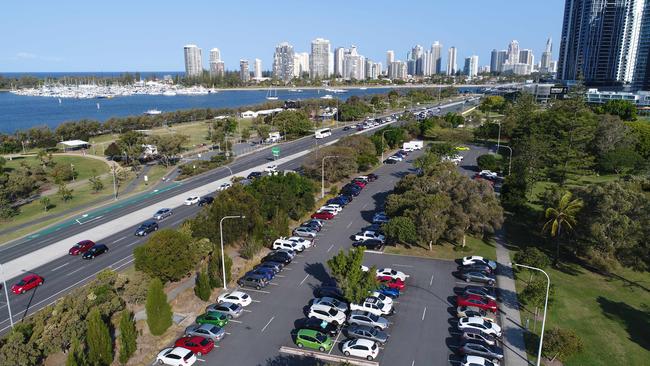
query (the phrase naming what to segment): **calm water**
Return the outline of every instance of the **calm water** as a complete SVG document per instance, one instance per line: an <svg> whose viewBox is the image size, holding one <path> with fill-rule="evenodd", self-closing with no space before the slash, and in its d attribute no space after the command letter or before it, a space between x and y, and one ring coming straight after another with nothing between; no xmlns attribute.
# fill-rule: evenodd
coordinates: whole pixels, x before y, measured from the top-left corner
<svg viewBox="0 0 650 366"><path fill-rule="evenodd" d="M122 117L132 115L140 115L147 110L156 109L166 112L195 108L220 108L237 107L265 102L267 91L263 90L247 90L243 91L222 91L218 93L198 96L156 96L140 95L107 99L63 99L60 105L57 98L18 96L8 92L0 92L0 132L13 134L16 130L45 125L55 129L61 122L85 119L104 121L112 117ZM287 90L277 90L279 100L318 98L326 94L324 90L303 90L303 92L291 92ZM352 89L336 95L343 100L353 95L361 96L370 94L387 93L392 88L379 88L366 90ZM460 88L461 93L469 90Z"/></svg>

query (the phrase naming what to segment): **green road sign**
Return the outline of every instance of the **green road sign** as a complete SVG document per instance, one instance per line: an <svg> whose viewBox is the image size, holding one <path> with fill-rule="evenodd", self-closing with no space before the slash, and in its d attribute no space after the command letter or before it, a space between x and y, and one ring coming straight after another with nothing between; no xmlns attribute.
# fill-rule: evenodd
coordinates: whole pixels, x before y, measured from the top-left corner
<svg viewBox="0 0 650 366"><path fill-rule="evenodd" d="M274 147L271 149L272 155L276 157L280 155L280 148L278 147Z"/></svg>

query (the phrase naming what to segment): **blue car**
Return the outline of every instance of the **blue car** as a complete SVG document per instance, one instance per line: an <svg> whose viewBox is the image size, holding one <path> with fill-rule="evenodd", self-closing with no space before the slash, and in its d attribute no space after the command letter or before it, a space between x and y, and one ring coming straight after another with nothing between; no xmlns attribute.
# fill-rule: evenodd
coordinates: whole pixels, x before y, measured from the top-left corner
<svg viewBox="0 0 650 366"><path fill-rule="evenodd" d="M353 199L349 196L344 195L340 195L335 198L337 198L344 202L347 204L351 202L352 200Z"/></svg>
<svg viewBox="0 0 650 366"><path fill-rule="evenodd" d="M275 275L275 271L270 268L258 267L248 272L247 275L252 275L250 274L262 276L267 280L269 281L273 279Z"/></svg>
<svg viewBox="0 0 650 366"><path fill-rule="evenodd" d="M400 293L400 291L399 290L394 288L390 288L384 285L381 285L376 291L386 296L394 299L399 297Z"/></svg>
<svg viewBox="0 0 650 366"><path fill-rule="evenodd" d="M348 203L347 201L340 196L331 199L327 201L327 204L337 204L343 207Z"/></svg>

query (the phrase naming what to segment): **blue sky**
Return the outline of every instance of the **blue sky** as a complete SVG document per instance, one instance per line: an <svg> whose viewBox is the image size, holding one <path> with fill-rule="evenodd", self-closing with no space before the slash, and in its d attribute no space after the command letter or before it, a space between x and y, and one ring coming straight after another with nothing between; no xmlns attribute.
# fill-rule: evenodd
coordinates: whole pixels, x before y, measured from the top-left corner
<svg viewBox="0 0 650 366"><path fill-rule="evenodd" d="M162 71L183 70L183 45L193 43L202 48L205 67L209 48L219 47L228 70L237 68L239 58L261 58L264 69L270 69L274 46L281 41L289 41L297 52L309 51L310 40L319 37L330 39L333 48L355 44L364 56L385 63L385 50L394 49L397 59L405 59L407 51L416 43L428 48L435 39L444 44L443 63L446 59L446 48L457 46L459 65L466 56L478 54L481 66L488 64L492 48L505 49L511 39L518 39L521 48L533 48L537 63L548 36L553 38L555 56L559 45L564 1L479 0L343 1L338 0L212 1L197 0L181 1L118 0L106 1L39 0L35 1L5 1L2 5L0 72L53 71Z"/></svg>

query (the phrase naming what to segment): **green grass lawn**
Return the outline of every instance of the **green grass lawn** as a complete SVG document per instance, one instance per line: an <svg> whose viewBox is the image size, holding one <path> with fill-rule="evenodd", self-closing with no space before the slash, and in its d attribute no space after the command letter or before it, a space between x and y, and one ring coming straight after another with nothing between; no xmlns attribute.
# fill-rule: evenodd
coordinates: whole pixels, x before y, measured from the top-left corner
<svg viewBox="0 0 650 366"><path fill-rule="evenodd" d="M198 122L177 124L170 127L164 127L153 129L149 132L149 135L159 135L182 134L188 136L188 140L184 147L188 149L192 149L203 143L207 144L211 143L208 139L208 125L207 121L200 121Z"/></svg>
<svg viewBox="0 0 650 366"><path fill-rule="evenodd" d="M147 174L148 180L147 184L144 184L144 181L140 181L140 182L132 192L138 192L143 191L147 189L160 182L161 178L173 167L168 168L162 165L155 165L149 170Z"/></svg>
<svg viewBox="0 0 650 366"><path fill-rule="evenodd" d="M80 180L89 178L93 173L95 169L97 176L109 172L109 166L103 161L91 158L79 156L70 156L54 155L53 160L58 164L68 165L73 164L75 170L78 174L76 179ZM8 160L5 166L6 169L14 169L20 166L21 162L25 162L30 166L36 166L40 164L39 159L35 156L23 157L15 158L10 161Z"/></svg>
<svg viewBox="0 0 650 366"><path fill-rule="evenodd" d="M425 257L440 259L451 260L469 255L480 255L492 259L496 258L496 251L494 243L468 236L465 250L453 250L459 248L449 243L444 243L440 245L433 245L432 250L428 250L428 248L417 246L406 247L406 246L399 244L395 246L389 246L385 247L385 252L391 254L407 255Z"/></svg>
<svg viewBox="0 0 650 366"><path fill-rule="evenodd" d="M566 188L572 188L589 184L609 182L614 181L620 178L620 175L610 174L612 175L597 175L575 176L568 179L566 183ZM550 181L539 181L534 184L528 197L530 206L537 210L542 210L543 208L539 203L539 195L543 193L548 188L558 186L558 184Z"/></svg>

